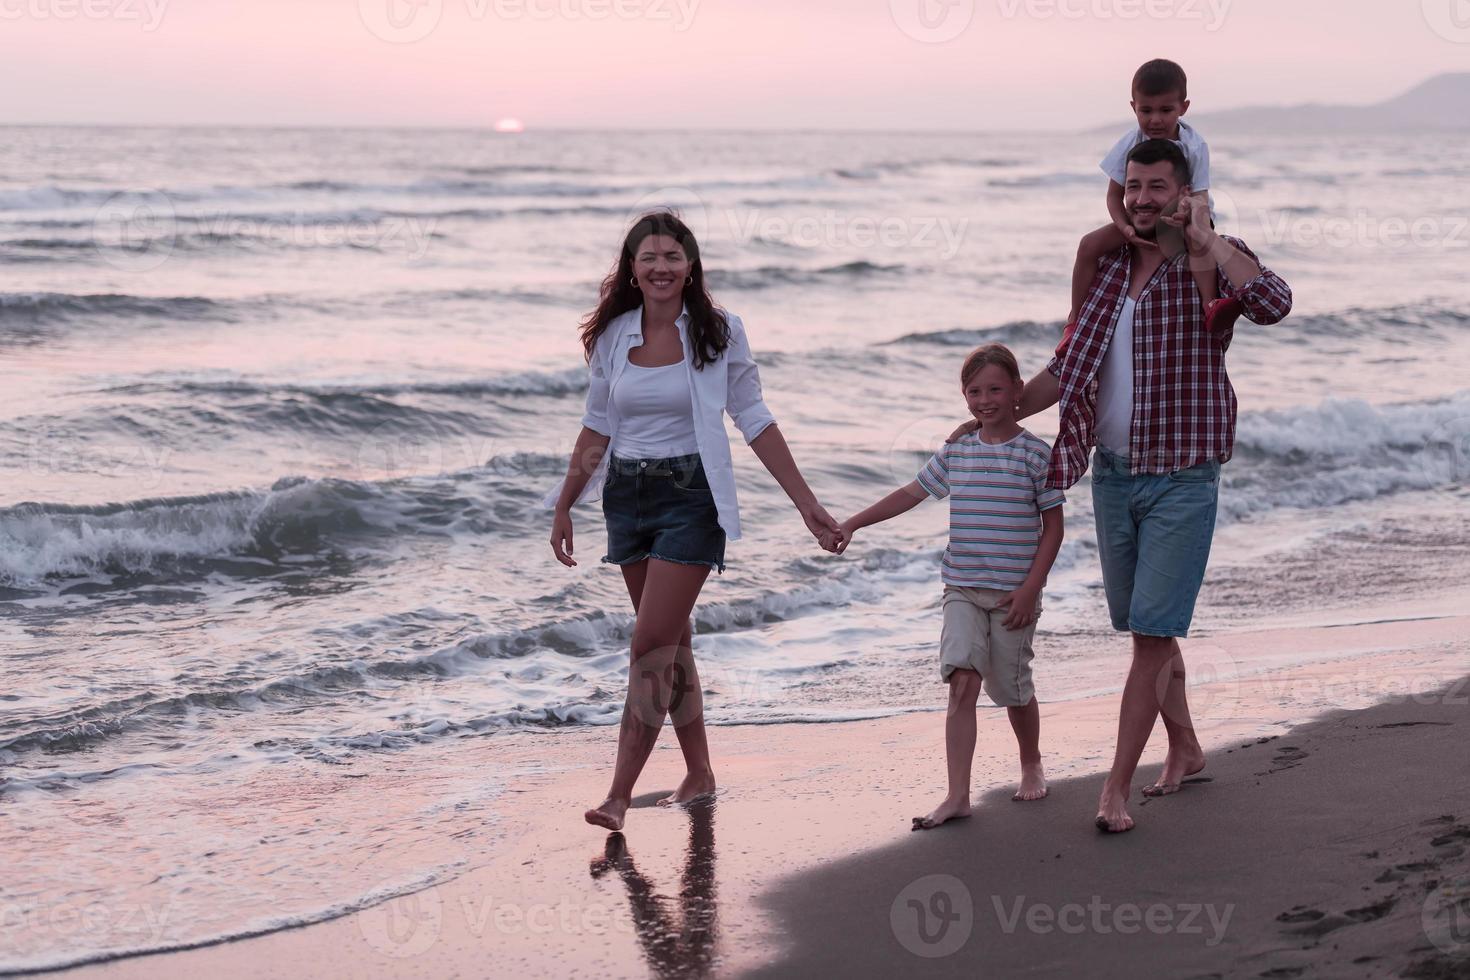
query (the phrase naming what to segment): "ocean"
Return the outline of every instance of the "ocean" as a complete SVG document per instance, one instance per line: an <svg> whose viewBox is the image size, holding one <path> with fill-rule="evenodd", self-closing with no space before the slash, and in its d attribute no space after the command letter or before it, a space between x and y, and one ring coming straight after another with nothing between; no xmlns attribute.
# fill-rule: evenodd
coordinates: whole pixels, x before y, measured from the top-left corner
<svg viewBox="0 0 1470 980"><path fill-rule="evenodd" d="M770 404L810 484L839 519L910 479L964 412L957 369L972 345L1004 341L1032 375L1059 339L1077 238L1107 220L1098 162L1116 134L648 133L262 129L5 128L0 158L0 780L6 874L0 884L0 973L204 942L332 917L460 872L496 841L493 814L515 775L455 767L454 739L540 737L618 722L632 615L619 573L599 563L605 536L596 506L576 511L578 569L554 562L540 498L566 468L587 385L576 332L633 216L649 205L674 204L700 236L715 300L745 320ZM1465 284L1470 136L1236 137L1211 146L1220 230L1241 237L1295 289L1294 314L1269 328L1241 321L1227 361L1241 405L1235 458L1224 467L1219 529L1189 648L1197 677L1241 670L1209 637L1267 626L1359 622L1374 609L1431 602L1470 570L1470 289ZM820 552L772 478L733 435L745 533L695 609L696 647L713 725L838 722L942 706L935 656L945 507L932 504L859 536L843 558ZM1068 493L1066 541L1044 598L1035 675L1043 703L1119 689L1127 647L1106 625L1086 479ZM355 790L352 768L392 769L403 792ZM1044 439L1056 436L1054 410L1027 422ZM423 844L436 841L442 862L422 866Z"/></svg>

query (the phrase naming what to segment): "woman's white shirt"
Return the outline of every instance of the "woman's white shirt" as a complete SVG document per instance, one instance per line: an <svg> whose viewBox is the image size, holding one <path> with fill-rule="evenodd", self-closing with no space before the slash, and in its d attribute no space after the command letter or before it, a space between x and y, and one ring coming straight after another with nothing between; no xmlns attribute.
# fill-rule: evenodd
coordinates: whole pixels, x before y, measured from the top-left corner
<svg viewBox="0 0 1470 980"><path fill-rule="evenodd" d="M676 321L684 356L683 363L691 395L696 442L719 515L719 523L730 541L740 538L741 532L730 442L724 422L725 413L731 417L748 445L776 420L764 403L758 370L740 317L727 313L730 334L728 347L719 358L695 370L689 335L689 314L686 306ZM589 364L589 385L582 425L610 438L610 446L618 446L622 420L610 392L629 368L627 350L642 344L642 306L616 317L597 340ZM610 453L606 453L576 503L600 498ZM554 508L565 484L564 479L542 500L545 508Z"/></svg>
<svg viewBox="0 0 1470 980"><path fill-rule="evenodd" d="M610 445L609 452L626 459L661 459L698 453L698 442L694 423L692 392L681 361L669 365L648 367L629 363L616 384L610 387L611 402L616 408L621 424L616 441Z"/></svg>

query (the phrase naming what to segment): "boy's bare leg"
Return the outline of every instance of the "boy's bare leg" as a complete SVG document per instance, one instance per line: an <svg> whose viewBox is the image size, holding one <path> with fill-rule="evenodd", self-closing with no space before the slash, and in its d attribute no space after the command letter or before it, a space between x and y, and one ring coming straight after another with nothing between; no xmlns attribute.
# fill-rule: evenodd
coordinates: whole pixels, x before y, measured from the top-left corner
<svg viewBox="0 0 1470 980"><path fill-rule="evenodd" d="M981 690L981 676L973 670L955 669L949 677L950 695L945 729L948 793L942 803L926 816L913 818L913 830L930 829L952 819L965 818L971 816L970 795L970 776L977 736L976 703Z"/></svg>
<svg viewBox="0 0 1470 980"><path fill-rule="evenodd" d="M1020 786L1011 799L1015 801L1027 801L1040 799L1046 796L1048 791L1039 748L1040 718L1038 703L1034 697L1024 706L1007 708L1007 714L1018 743L1022 776Z"/></svg>
<svg viewBox="0 0 1470 980"><path fill-rule="evenodd" d="M1205 769L1206 759L1195 734L1186 694L1186 670L1178 642L1174 640L1172 644L1173 656L1167 672L1167 686L1163 693L1161 714L1168 734L1168 750L1163 769L1157 781L1142 791L1145 796L1162 796L1178 792L1184 779Z"/></svg>
<svg viewBox="0 0 1470 980"><path fill-rule="evenodd" d="M1188 258L1192 275L1199 293L1201 308L1207 310L1211 302L1219 298L1218 285L1218 268L1214 260L1209 255L1196 255L1191 254Z"/></svg>
<svg viewBox="0 0 1470 980"><path fill-rule="evenodd" d="M1096 276L1098 263L1104 255L1123 246L1127 240L1114 224L1110 223L1084 236L1079 243L1072 279L1071 302L1068 318L1069 323L1076 319L1085 303L1092 283Z"/></svg>
<svg viewBox="0 0 1470 980"><path fill-rule="evenodd" d="M1131 830L1135 823L1127 812L1126 805L1136 768L1160 710L1161 692L1167 692L1168 681L1166 673L1176 655L1177 643L1171 638L1146 636L1134 633L1133 638L1133 655L1121 702L1117 744L1112 768L1101 793L1096 823L1100 829L1115 832Z"/></svg>

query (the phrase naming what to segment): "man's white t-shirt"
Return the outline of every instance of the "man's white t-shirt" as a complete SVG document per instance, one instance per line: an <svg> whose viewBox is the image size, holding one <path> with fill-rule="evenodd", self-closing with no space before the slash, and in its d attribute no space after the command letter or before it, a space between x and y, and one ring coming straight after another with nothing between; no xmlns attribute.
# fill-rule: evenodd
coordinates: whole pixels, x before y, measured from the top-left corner
<svg viewBox="0 0 1470 980"><path fill-rule="evenodd" d="M1100 369L1096 416L1097 444L1116 455L1128 456L1130 451L1134 393L1133 375L1134 345L1133 341L1136 299L1127 296Z"/></svg>
<svg viewBox="0 0 1470 980"><path fill-rule="evenodd" d="M1210 188L1210 159L1208 145L1200 134L1182 119L1178 122L1180 139L1173 141L1183 150L1191 170L1191 189L1195 192ZM1114 181L1121 185L1126 185L1126 162L1128 153L1136 146L1148 139L1141 129L1135 127L1120 138L1101 163L1101 169Z"/></svg>

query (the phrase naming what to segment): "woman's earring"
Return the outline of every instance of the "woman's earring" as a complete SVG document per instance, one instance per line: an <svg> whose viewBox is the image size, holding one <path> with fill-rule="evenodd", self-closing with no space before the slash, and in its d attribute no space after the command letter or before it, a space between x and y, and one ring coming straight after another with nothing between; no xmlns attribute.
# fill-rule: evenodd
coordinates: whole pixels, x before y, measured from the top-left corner
<svg viewBox="0 0 1470 980"><path fill-rule="evenodd" d="M692 285L693 281L692 275L686 276L686 281L685 286Z"/></svg>
<svg viewBox="0 0 1470 980"><path fill-rule="evenodd" d="M638 280L635 275L631 280L631 284L633 288L640 288L639 285Z"/></svg>

